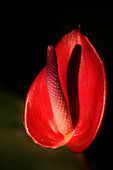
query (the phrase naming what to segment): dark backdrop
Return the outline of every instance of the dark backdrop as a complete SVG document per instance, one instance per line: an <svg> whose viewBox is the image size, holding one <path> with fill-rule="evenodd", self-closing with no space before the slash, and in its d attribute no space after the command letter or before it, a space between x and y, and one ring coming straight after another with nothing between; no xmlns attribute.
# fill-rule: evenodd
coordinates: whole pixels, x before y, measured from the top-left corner
<svg viewBox="0 0 113 170"><path fill-rule="evenodd" d="M112 128L113 120L113 68L112 64L113 52L113 18L112 9L108 8L77 8L73 3L71 7L58 4L47 4L43 5L43 4L32 7L27 4L13 4L14 6L8 4L3 7L1 18L1 43L0 82L0 86L23 97L25 99L26 94L32 82L44 66L46 63L46 54L47 46L51 44L54 45L58 42L63 35L76 28L81 24L81 33L85 34L91 41L94 45L101 57L105 65L106 73L107 74L108 88L107 102L104 120L101 128L96 138L92 144L85 152L88 159L92 158L100 167L107 167L112 164L111 160L113 149L113 126Z"/></svg>

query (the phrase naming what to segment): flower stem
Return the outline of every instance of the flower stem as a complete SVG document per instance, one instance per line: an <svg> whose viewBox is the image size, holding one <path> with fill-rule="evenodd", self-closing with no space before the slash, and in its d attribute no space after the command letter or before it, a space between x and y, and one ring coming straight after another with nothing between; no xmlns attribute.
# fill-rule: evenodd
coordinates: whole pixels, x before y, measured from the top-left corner
<svg viewBox="0 0 113 170"><path fill-rule="evenodd" d="M75 154L75 155L83 170L90 170L91 169L85 157L84 153L79 153Z"/></svg>

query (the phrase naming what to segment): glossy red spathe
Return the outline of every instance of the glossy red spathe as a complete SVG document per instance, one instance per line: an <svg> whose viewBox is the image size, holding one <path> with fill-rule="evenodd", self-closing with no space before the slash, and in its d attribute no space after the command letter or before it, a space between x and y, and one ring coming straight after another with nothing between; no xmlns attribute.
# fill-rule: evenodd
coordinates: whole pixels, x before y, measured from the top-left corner
<svg viewBox="0 0 113 170"><path fill-rule="evenodd" d="M103 63L96 50L90 42L87 37L81 34L79 29L78 31L77 29L63 36L61 40L57 44L55 48L52 46L48 46L47 53L47 64L39 74L34 81L31 86L26 97L24 112L24 124L27 134L32 138L34 142L44 147L55 148L68 144L69 148L74 152L80 152L86 149L91 143L95 137L98 131L101 124L104 113L106 100L106 91L107 87L105 70Z"/></svg>

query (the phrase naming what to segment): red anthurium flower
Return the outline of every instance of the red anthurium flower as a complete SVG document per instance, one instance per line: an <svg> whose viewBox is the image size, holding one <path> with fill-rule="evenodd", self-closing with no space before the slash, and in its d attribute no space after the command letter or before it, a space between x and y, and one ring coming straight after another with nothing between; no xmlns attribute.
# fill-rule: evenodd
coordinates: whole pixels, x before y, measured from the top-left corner
<svg viewBox="0 0 113 170"><path fill-rule="evenodd" d="M54 48L53 46L48 46L47 53L47 63L46 65L36 78L32 84L28 92L25 103L24 116L24 125L27 133L32 139L36 143L44 147L55 148L68 144L69 148L74 152L80 152L87 148L91 143L95 137L101 124L105 108L106 98L106 76L103 63L98 54L96 50L90 42L87 37L86 37L80 33L80 30L73 30L73 31L63 36L63 37Z"/></svg>

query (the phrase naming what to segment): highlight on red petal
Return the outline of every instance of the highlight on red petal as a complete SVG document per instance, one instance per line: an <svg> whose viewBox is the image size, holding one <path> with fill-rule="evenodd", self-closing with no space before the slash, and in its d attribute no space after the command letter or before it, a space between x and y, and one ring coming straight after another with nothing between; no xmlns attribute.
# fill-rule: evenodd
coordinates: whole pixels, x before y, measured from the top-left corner
<svg viewBox="0 0 113 170"><path fill-rule="evenodd" d="M32 139L35 143L40 145L44 147L55 148L59 147L65 144L64 136L59 132L55 122L54 121L53 113L52 110L49 97L47 86L46 77L46 67L44 67L44 68L39 74L34 81L31 86L26 97L24 112L24 125L27 133Z"/></svg>
<svg viewBox="0 0 113 170"><path fill-rule="evenodd" d="M63 36L61 40L57 44L55 48L52 46L48 46L47 53L47 63L43 70L39 74L34 81L31 86L26 97L24 113L24 124L26 131L31 138L38 144L44 147L56 148L66 144L67 143L70 149L74 152L80 152L87 148L91 143L95 137L101 124L104 113L106 100L106 91L107 87L105 70L103 63L98 54L96 50L90 42L85 36L80 33L80 30L73 30L73 31Z"/></svg>

